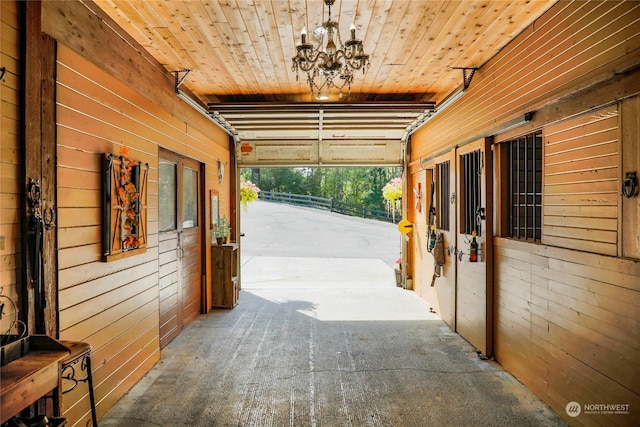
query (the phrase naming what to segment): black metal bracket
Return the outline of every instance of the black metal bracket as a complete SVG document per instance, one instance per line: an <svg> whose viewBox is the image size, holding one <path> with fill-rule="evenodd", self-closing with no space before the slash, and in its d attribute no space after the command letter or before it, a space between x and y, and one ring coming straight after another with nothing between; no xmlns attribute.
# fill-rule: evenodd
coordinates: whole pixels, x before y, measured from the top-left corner
<svg viewBox="0 0 640 427"><path fill-rule="evenodd" d="M88 354L83 356L79 359L75 360L68 364L64 365L61 371L61 379L70 381L72 385L66 389L62 390L62 394L66 394L72 391L81 382L89 382L89 374L87 368L87 363L89 355ZM80 379L76 378L76 374L75 365L81 360L80 366L80 370L87 373L86 377Z"/></svg>
<svg viewBox="0 0 640 427"><path fill-rule="evenodd" d="M175 92L178 93L179 91L179 87L181 86L188 75L192 70L190 69L183 69L181 70L172 71L170 72L174 74L174 84ZM181 78L180 75L181 73L185 73L184 74Z"/></svg>
<svg viewBox="0 0 640 427"><path fill-rule="evenodd" d="M631 172L626 172L625 178L622 185L622 195L626 198L632 198L636 193L638 185L636 173L635 171Z"/></svg>
<svg viewBox="0 0 640 427"><path fill-rule="evenodd" d="M6 73L6 68L4 67L0 67L0 80L3 80Z"/></svg>
<svg viewBox="0 0 640 427"><path fill-rule="evenodd" d="M478 70L478 68L474 67L450 67L453 69L461 69L463 73L463 91L466 91L469 87L476 70ZM469 72L469 74L466 73Z"/></svg>

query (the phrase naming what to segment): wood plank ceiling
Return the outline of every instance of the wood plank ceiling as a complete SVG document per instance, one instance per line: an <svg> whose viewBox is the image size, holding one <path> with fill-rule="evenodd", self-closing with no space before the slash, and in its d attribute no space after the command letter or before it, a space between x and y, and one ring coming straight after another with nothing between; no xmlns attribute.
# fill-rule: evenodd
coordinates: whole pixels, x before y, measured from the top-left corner
<svg viewBox="0 0 640 427"><path fill-rule="evenodd" d="M297 77L291 66L303 27L310 29L309 40L315 43L310 31L327 19L327 7L321 0L96 0L94 2L169 71L189 70L180 87L188 90L211 114L225 119L235 130L239 140L282 139L400 139L409 125L460 88L463 83L463 71L457 68L479 68L558 0L468 0L446 1L420 0L336 0L331 11L345 39L353 22L372 64L365 74L356 71L351 93L341 98L334 92L329 100L319 103L313 100L304 74Z"/></svg>

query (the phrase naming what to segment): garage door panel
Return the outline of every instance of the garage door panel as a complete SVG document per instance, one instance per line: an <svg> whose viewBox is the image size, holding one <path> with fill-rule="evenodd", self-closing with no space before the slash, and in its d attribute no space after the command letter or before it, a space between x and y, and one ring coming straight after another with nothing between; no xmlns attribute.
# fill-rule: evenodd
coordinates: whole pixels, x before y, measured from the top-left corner
<svg viewBox="0 0 640 427"><path fill-rule="evenodd" d="M358 165L363 166L396 166L401 165L402 145L399 140L325 140L321 142L315 141L242 141L240 151L240 164L244 167L277 166L319 166L323 165L342 166Z"/></svg>

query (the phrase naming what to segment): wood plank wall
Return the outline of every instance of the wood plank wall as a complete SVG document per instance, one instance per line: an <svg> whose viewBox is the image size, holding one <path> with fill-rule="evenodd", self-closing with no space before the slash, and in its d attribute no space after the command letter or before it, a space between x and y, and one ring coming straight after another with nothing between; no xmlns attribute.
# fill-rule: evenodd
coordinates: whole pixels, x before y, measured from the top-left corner
<svg viewBox="0 0 640 427"><path fill-rule="evenodd" d="M568 402L575 401L581 404L606 404L617 403L630 405L630 415L595 415L581 416L571 421L577 425L633 425L640 417L640 262L541 245L535 245L509 239L497 238L495 242L495 317L497 332L495 336L495 353L498 361L561 415L566 417L565 408Z"/></svg>
<svg viewBox="0 0 640 427"><path fill-rule="evenodd" d="M60 338L85 341L93 346L94 383L98 402L98 415L102 414L159 359L159 264L158 239L158 147L162 146L178 153L201 154L200 159L209 165L210 171L216 158L229 158L222 147L167 111L159 108L130 87L117 80L64 45L59 43L57 75L59 267ZM145 254L107 263L101 262L101 201L100 163L103 153L118 153L121 146L130 148L129 157L150 164L148 203L149 244ZM86 401L80 392L69 399L65 398L66 416L74 421L86 417ZM226 136L211 123L210 133L226 142ZM211 188L217 176L210 172L207 177L207 187ZM74 400L82 400L78 406Z"/></svg>
<svg viewBox="0 0 640 427"><path fill-rule="evenodd" d="M87 341L93 346L94 382L100 417L159 359L158 210L157 157L160 146L203 163L205 182L204 194L214 189L220 193L220 213L230 215L234 205L231 199L233 181L227 177L223 186L218 184L216 160L230 163L229 138L223 130L176 96L172 76L90 1L42 2L42 30L58 41L57 92L58 205L60 338ZM103 152L117 153L122 145L129 147L131 157L150 164L149 195L149 248L145 254L107 263L99 262L100 199L99 160ZM64 398L65 415L72 425L85 425L90 415L85 387L78 387ZM207 222L203 238L207 241L211 238ZM210 248L206 244L204 259L210 259ZM211 217L207 202L204 218ZM210 275L210 262L203 271Z"/></svg>
<svg viewBox="0 0 640 427"><path fill-rule="evenodd" d="M542 243L610 255L618 255L619 182L620 146L618 121L619 114L617 105L546 127L543 132L544 170Z"/></svg>
<svg viewBox="0 0 640 427"><path fill-rule="evenodd" d="M627 171L640 170L638 131L640 40L640 2L564 2L559 2L476 73L468 91L447 110L441 112L412 135L413 161L428 164L438 155L481 136L496 135L497 142L541 128L548 144L545 185L544 245L496 237L494 268L494 354L497 360L569 422L576 425L633 425L640 417L640 262L640 220L640 198L622 199L619 195L620 178ZM571 400L582 404L617 403L630 405L630 415L592 415L569 418L564 409ZM570 130L579 132L577 148L565 163L559 162L562 144L571 145ZM533 120L508 131L502 130L529 111L534 111ZM581 185L592 196L575 196ZM414 260L431 266L431 258ZM553 193L564 184L563 196ZM567 196L575 205L567 206ZM604 254L632 257L625 259ZM588 150L605 150L595 154Z"/></svg>
<svg viewBox="0 0 640 427"><path fill-rule="evenodd" d="M498 361L562 415L566 417L565 406L568 402L631 404L630 415L586 415L569 421L577 425L627 425L640 418L640 358L640 332L639 323L640 282L638 257L627 259L589 253L594 252L619 254L621 229L630 234L629 243L633 242L640 230L637 214L627 216L620 207L620 166L624 164L626 170L640 170L640 159L635 155L623 161L619 153L637 153L638 139L633 130L637 125L635 120L620 121L619 113L628 105L633 112L639 96L543 128L546 160L543 195L543 225L553 224L549 231L544 232L542 245L501 238L496 239L495 280L495 356ZM593 100L589 93L554 106L555 111L571 111L574 105ZM630 214L640 209L640 198L625 199ZM573 143L572 154L562 167L557 167L563 151ZM580 178L595 176L594 183L584 184ZM559 234L557 223L566 237L558 239L554 234ZM557 179L565 176L579 177L562 182ZM609 243L596 240L609 234ZM608 169L616 169L616 173L606 178ZM605 173L599 176L598 168L604 168Z"/></svg>
<svg viewBox="0 0 640 427"><path fill-rule="evenodd" d="M622 161L621 164L622 168L621 179L626 172L635 171L640 175L640 95L632 98L624 100L621 106L621 123L624 124L621 130L621 140L633 142L623 144L621 148ZM623 197L621 200L621 206L622 218L624 218L620 225L620 236L619 240L622 245L622 250L621 257L640 259L640 233L637 228L640 223L640 203L637 197L628 199Z"/></svg>
<svg viewBox="0 0 640 427"><path fill-rule="evenodd" d="M17 1L0 1L0 67L5 67L5 74L0 83L0 250L0 304L4 304L0 324L1 333L18 333L17 327L11 327L18 313L5 296L10 298L15 304L19 304L17 290L17 286L22 276L21 231L20 214L21 210L22 172L23 165L21 156L22 146L20 91L21 80L20 71L21 67L20 46L20 21Z"/></svg>
<svg viewBox="0 0 640 427"><path fill-rule="evenodd" d="M433 309L439 312L439 308L435 297L434 288L431 288L431 284L430 277L433 273L433 263L419 262L415 262L415 260L433 259L427 250L428 212L430 204L430 192L431 170L423 170L419 164L414 164L409 170L408 204L415 208L408 211L408 218L413 225L413 229L409 235L412 251L408 254L410 268L407 273L412 277L413 290L423 298L429 301L434 301ZM416 203L416 196L413 190L417 190L419 183L421 186L421 205L422 209L420 213L415 209Z"/></svg>
<svg viewBox="0 0 640 427"><path fill-rule="evenodd" d="M454 105L435 116L412 135L413 145L412 160L425 159L446 151L451 146L498 133L508 121L523 117L526 112L539 110L550 105L571 94L616 77L632 69L640 63L640 25L636 25L640 17L640 3L635 1L603 2L562 1L555 5L508 45L495 57L476 72L468 90ZM537 124L535 120L519 130L533 129ZM460 120L459 111L465 111L464 120ZM593 104L583 106L586 111L592 108Z"/></svg>

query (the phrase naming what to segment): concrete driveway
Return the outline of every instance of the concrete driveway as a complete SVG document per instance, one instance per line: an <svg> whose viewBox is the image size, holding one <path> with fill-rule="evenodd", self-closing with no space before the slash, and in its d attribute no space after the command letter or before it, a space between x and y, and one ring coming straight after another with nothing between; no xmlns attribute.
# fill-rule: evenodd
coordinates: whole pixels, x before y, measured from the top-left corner
<svg viewBox="0 0 640 427"><path fill-rule="evenodd" d="M262 201L255 201L241 215L241 232L245 234L241 239L242 289L271 288L275 287L316 288L320 289L333 288L384 287L395 286L393 267L400 254L401 236L394 224L373 220L352 217L320 210Z"/></svg>
<svg viewBox="0 0 640 427"><path fill-rule="evenodd" d="M400 254L401 236L395 224L369 219L363 219L326 211L259 200L250 204L247 209L241 212L242 252L244 256L308 257L315 258L353 258L380 259L392 267Z"/></svg>

